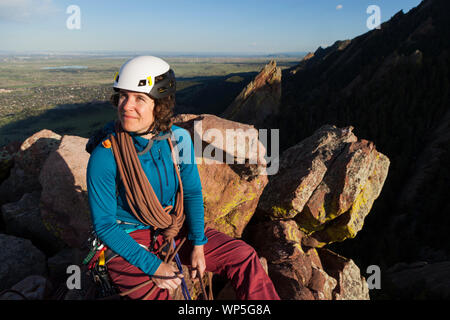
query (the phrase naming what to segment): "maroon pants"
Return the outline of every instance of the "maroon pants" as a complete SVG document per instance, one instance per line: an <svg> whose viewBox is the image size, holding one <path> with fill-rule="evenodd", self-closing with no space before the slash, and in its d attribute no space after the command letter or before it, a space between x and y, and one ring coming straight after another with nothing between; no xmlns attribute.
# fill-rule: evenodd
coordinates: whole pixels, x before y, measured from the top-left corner
<svg viewBox="0 0 450 320"><path fill-rule="evenodd" d="M272 282L265 272L254 249L243 241L228 236L211 228L207 228L205 233L209 241L204 245L204 249L206 265L206 271L212 272L223 276L230 280L238 299L243 300L279 300L280 298L276 292ZM118 256L108 263L108 270L113 281L121 292L126 291L148 280L149 276L136 267L126 261L122 257ZM150 246L151 236L150 230L138 230L129 234L138 242L146 246ZM186 265L190 265L190 255L193 248L190 241L186 241L178 253L182 264ZM158 288L149 298L149 300L166 300L171 299L167 290ZM132 299L141 299L150 291L154 284L152 283L132 293L128 297ZM183 228L175 239L177 246L180 242L182 237L186 235L186 230ZM156 242L156 249L162 244L163 238L159 235Z"/></svg>

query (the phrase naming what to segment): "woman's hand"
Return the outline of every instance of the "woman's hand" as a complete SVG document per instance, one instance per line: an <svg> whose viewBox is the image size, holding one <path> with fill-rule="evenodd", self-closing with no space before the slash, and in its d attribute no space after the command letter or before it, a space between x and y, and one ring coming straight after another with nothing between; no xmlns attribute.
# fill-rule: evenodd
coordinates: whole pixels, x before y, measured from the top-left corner
<svg viewBox="0 0 450 320"><path fill-rule="evenodd" d="M163 289L176 289L181 283L181 278L183 278L183 275L178 273L178 269L171 265L163 262L160 265L154 274L155 276L174 277L177 271L177 277L173 279L160 279L156 277L152 277L153 280L156 286Z"/></svg>
<svg viewBox="0 0 450 320"><path fill-rule="evenodd" d="M191 254L191 277L194 281L197 275L197 271L199 272L201 277L203 277L204 272L206 268L206 264L205 260L204 251L203 245L197 245L199 246L194 246L193 250Z"/></svg>

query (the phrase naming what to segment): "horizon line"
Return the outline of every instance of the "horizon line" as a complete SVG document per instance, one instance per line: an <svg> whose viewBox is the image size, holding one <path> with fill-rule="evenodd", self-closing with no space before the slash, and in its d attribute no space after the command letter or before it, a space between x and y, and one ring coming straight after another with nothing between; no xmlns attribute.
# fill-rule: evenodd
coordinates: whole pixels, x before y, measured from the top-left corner
<svg viewBox="0 0 450 320"><path fill-rule="evenodd" d="M314 51L291 51L269 52L244 52L246 51L223 52L219 51L215 52L193 51L166 51L134 50L130 51L120 50L0 50L0 55L11 54L45 55L54 55L58 54L67 55L79 55L83 54L88 55L102 55L109 54L118 55L123 54L127 55L144 54L157 54L181 56L185 55L192 56L237 56L241 55L246 56L261 56L284 55L300 56Z"/></svg>

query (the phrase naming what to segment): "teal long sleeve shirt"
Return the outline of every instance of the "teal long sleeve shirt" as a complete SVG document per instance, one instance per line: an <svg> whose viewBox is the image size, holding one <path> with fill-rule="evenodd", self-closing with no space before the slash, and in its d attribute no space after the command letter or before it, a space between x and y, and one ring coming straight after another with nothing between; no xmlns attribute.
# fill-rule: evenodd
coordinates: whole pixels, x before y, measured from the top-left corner
<svg viewBox="0 0 450 320"><path fill-rule="evenodd" d="M93 227L100 240L109 248L133 265L139 268L148 275L153 275L162 262L157 256L141 247L128 233L137 229L148 228L135 218L127 203L125 196L125 190L120 179L113 153L111 148L106 148L100 143L92 152L87 169L87 189ZM188 230L188 239L195 245L201 245L206 243L207 239L204 233L204 211L201 182L197 166L191 137L186 130L176 126L171 126L179 154L180 175L183 183L184 205ZM172 159L170 147L167 140L155 140L150 151L138 156L145 173L155 193L164 208L169 205L175 206L176 192L179 184ZM142 151L147 145L150 140L131 134L137 152ZM111 132L113 131L113 123L109 123L105 128ZM130 229L130 224L119 224L118 220L136 225Z"/></svg>

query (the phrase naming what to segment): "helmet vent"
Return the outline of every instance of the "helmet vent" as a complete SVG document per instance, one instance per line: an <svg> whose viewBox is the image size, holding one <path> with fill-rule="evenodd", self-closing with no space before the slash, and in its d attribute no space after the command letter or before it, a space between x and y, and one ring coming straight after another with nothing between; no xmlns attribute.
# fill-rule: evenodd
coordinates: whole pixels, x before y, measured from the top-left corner
<svg viewBox="0 0 450 320"><path fill-rule="evenodd" d="M139 87L144 86L146 85L147 81L145 78L144 80L140 80L138 84Z"/></svg>

